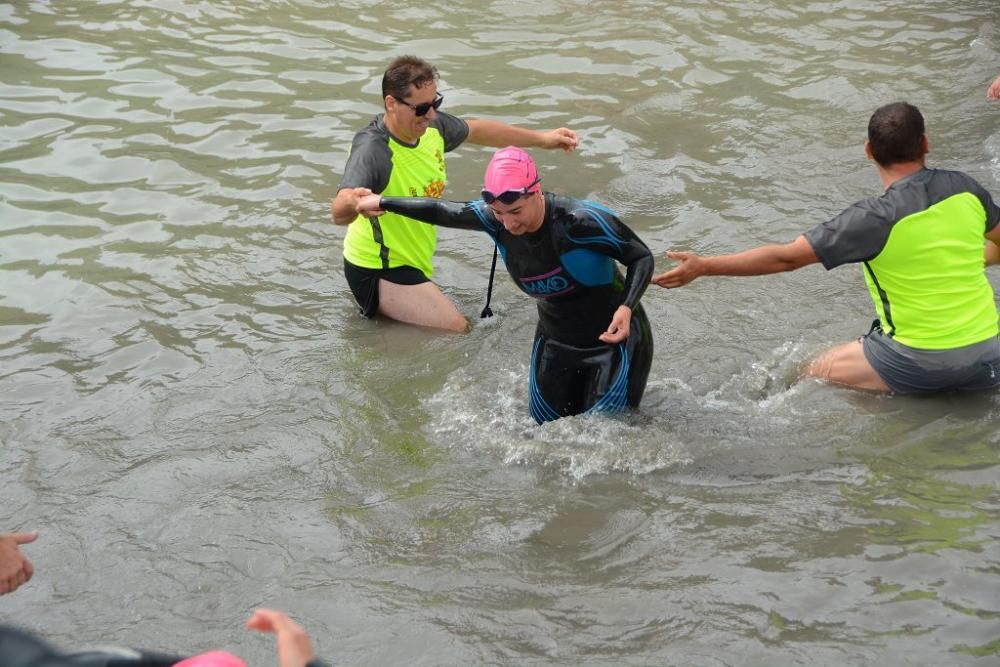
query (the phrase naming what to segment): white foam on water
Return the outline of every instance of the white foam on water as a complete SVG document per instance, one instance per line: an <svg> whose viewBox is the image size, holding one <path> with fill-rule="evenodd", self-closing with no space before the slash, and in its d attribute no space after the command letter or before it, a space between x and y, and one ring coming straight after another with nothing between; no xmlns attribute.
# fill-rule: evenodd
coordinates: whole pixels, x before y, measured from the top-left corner
<svg viewBox="0 0 1000 667"><path fill-rule="evenodd" d="M429 425L430 437L449 447L488 454L508 465L527 465L558 471L577 481L595 475L618 473L642 475L665 470L678 471L702 458L738 452L745 448L783 450L786 440L817 419L822 419L827 401L815 396L816 383L796 381L802 364L814 353L814 346L790 340L708 390L696 390L687 378L668 377L650 378L640 410L614 415L580 415L537 425L528 413L527 366L512 360L510 368L484 371L468 365L452 374L438 393L423 400L424 406L433 416ZM763 444L757 435L772 434Z"/></svg>
<svg viewBox="0 0 1000 667"><path fill-rule="evenodd" d="M436 415L428 428L433 436L450 446L496 455L507 465L530 465L557 470L577 480L593 475L621 472L640 475L690 462L690 457L682 443L670 435L662 418L641 412L610 415L582 415L537 425L528 413L527 386L527 367L491 375L492 381L472 377L468 368L455 373L437 394L425 400L425 406Z"/></svg>

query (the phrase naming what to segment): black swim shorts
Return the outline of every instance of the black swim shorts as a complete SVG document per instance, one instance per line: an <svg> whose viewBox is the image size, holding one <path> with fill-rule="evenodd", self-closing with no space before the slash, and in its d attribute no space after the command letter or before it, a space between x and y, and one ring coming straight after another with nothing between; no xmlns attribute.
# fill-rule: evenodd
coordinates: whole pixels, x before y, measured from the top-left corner
<svg viewBox="0 0 1000 667"><path fill-rule="evenodd" d="M372 269L360 267L353 264L344 259L344 273L353 294L359 306L361 314L368 318L374 317L378 309L379 302L378 281L384 279L391 283L403 285L415 285L424 283L429 281L422 271L414 267L404 266L387 269Z"/></svg>

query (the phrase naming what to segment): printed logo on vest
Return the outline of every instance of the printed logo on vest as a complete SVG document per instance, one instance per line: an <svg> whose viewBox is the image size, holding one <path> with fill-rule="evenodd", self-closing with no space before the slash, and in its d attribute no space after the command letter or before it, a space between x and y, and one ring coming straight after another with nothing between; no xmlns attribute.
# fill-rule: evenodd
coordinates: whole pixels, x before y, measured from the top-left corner
<svg viewBox="0 0 1000 667"><path fill-rule="evenodd" d="M445 186L445 182L440 180L430 182L425 188L423 196L437 198L441 198Z"/></svg>

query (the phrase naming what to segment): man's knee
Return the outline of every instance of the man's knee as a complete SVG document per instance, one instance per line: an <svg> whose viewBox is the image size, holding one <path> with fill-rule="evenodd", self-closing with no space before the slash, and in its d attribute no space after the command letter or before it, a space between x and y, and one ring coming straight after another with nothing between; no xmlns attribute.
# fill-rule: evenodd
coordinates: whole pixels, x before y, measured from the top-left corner
<svg viewBox="0 0 1000 667"><path fill-rule="evenodd" d="M802 378L813 378L831 383L864 390L883 392L890 392L891 390L864 355L863 344L859 341L852 341L829 349L822 353L806 366L801 375Z"/></svg>
<svg viewBox="0 0 1000 667"><path fill-rule="evenodd" d="M456 310L452 315L452 316L445 320L440 328L456 333L468 333L471 329L471 324L466 317Z"/></svg>

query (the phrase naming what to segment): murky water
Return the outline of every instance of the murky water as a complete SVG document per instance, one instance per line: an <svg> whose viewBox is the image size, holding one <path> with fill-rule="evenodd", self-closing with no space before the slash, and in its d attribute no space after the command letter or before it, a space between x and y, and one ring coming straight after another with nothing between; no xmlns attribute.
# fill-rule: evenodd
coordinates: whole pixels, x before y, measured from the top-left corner
<svg viewBox="0 0 1000 667"><path fill-rule="evenodd" d="M746 280L706 279L680 291L651 290L645 300L658 348L643 408L627 418L572 418L537 428L527 415L526 361L535 319L533 304L502 279L494 296L497 316L461 338L359 319L340 271L341 229L328 224L329 208L352 136L378 109L379 76L392 55L413 52L439 65L448 111L538 127L573 126L584 140L576 155L535 152L548 189L610 204L660 254L669 247L721 252L788 239L879 188L861 147L868 115L881 103L906 98L926 112L934 165L964 169L1000 197L1000 103L985 102L986 84L1000 72L1000 9L994 0L841 2L578 1L409 3L230 0L13 1L0 4L0 528L38 529L43 537L26 549L38 571L31 584L0 600L0 620L29 626L61 646L114 642L185 652L227 647L257 666L274 664L271 640L244 632L242 622L258 604L284 608L311 630L319 654L345 665L944 665L995 664L1000 653L1000 396L882 399L794 380L798 366L823 347L862 334L873 314L858 269L849 267ZM439 283L473 319L483 304L491 247L483 236L443 230L437 262ZM451 156L449 195L460 200L475 194L490 150L466 145Z"/></svg>

